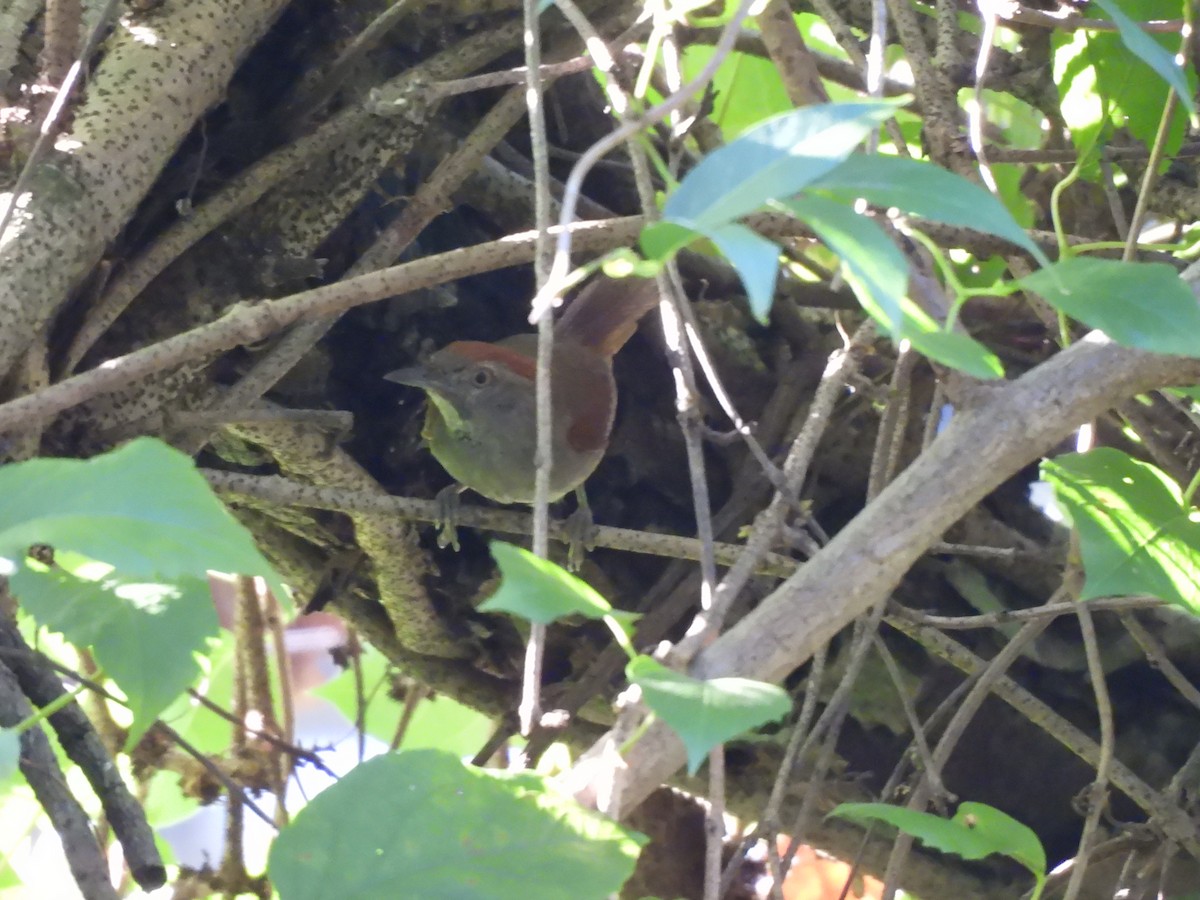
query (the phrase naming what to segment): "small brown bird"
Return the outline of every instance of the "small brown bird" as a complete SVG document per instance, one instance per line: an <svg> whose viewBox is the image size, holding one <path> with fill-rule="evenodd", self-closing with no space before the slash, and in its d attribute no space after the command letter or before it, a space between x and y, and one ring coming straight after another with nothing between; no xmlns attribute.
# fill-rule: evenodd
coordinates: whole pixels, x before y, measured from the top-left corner
<svg viewBox="0 0 1200 900"><path fill-rule="evenodd" d="M535 369L537 335L521 333L498 342L456 341L430 356L423 364L386 374L385 379L425 390L429 400L422 434L436 459L459 484L501 503L532 503L534 499L536 431ZM607 449L616 409L616 390L611 359L635 331L639 320L659 302L653 279L611 279L602 277L592 282L571 302L555 326L551 367L553 432L550 499L558 499L581 485L596 468Z"/></svg>

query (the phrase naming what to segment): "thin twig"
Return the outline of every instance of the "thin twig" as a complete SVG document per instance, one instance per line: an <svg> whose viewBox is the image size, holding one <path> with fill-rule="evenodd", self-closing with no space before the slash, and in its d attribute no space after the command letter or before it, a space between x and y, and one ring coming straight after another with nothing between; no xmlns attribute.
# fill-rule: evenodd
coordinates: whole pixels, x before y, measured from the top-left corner
<svg viewBox="0 0 1200 900"><path fill-rule="evenodd" d="M892 604L891 613L912 622L945 630L963 630L979 628L994 628L1008 623L1056 617L1075 613L1075 601L1059 602L1032 608L1007 610L978 615L949 617L930 615L911 608ZM1159 608L1166 605L1165 601L1155 597L1121 597L1117 598L1103 598L1087 601L1093 610L1118 611Z"/></svg>
<svg viewBox="0 0 1200 900"><path fill-rule="evenodd" d="M1174 87L1167 85L1168 93L1160 119L1159 125L1138 193L1136 205L1129 226L1129 231L1121 261L1129 261L1133 259L1145 219L1148 213L1152 190L1158 177L1171 126L1179 104L1179 98ZM1185 19L1181 34L1179 57L1186 63L1191 60L1192 28L1195 11L1192 5L1184 4Z"/></svg>
<svg viewBox="0 0 1200 900"><path fill-rule="evenodd" d="M869 649L882 621L885 604L881 603L867 615L863 616L855 623L854 636L847 663L837 687L828 701L826 709L801 746L798 758L806 759L814 742L821 739L822 744L808 782L800 807L789 830L790 842L781 859L781 875L785 877L789 866L803 840L809 819L817 807L820 795L819 789L832 762L837 741L845 718L849 711L850 695L864 665Z"/></svg>
<svg viewBox="0 0 1200 900"><path fill-rule="evenodd" d="M313 486L278 476L261 476L204 469L202 473L217 491L232 495L240 495L282 505L292 505L346 512L393 516L434 524L439 521L438 505L432 500L391 496L380 493ZM595 545L606 548L697 561L702 550L699 541L691 538L603 526L597 526ZM532 532L529 514L489 508L464 506L459 511L459 524L484 530L528 536ZM772 574L783 577L795 571L797 562L778 554L770 554L760 560L756 574ZM739 545L714 542L715 556L720 565L731 565L745 549ZM549 533L555 541L566 544L571 542L564 523L553 522Z"/></svg>
<svg viewBox="0 0 1200 900"><path fill-rule="evenodd" d="M880 634L876 633L873 638L874 647L884 663L913 735L913 742L921 769L931 781L931 794L935 797L942 797L948 794L942 780L941 770L928 744L925 729L920 720L913 702L906 688L899 665Z"/></svg>
<svg viewBox="0 0 1200 900"><path fill-rule="evenodd" d="M1064 31L1085 30L1089 31L1112 32L1117 30L1116 24L1110 20L1083 17L1073 13L1057 14L1028 7L1018 7L1002 15L1007 21ZM1181 32L1185 21L1181 19L1137 21L1138 28L1150 33L1176 34Z"/></svg>
<svg viewBox="0 0 1200 900"><path fill-rule="evenodd" d="M1100 756L1096 769L1095 779L1087 789L1087 813L1074 860L1070 880L1062 900L1075 900L1079 897L1102 812L1106 806L1110 768L1114 757L1115 735L1112 706L1105 679L1105 674L1091 612L1087 603L1077 603L1077 612L1086 654L1090 680L1093 687L1101 733Z"/></svg>
<svg viewBox="0 0 1200 900"><path fill-rule="evenodd" d="M242 724L246 732L256 738L272 745L294 758L311 765L332 778L336 778L337 774L324 763L316 751L304 748L268 731L254 728L238 721L236 715L225 709L197 690L190 688L186 691L193 700L218 716L233 724Z"/></svg>
<svg viewBox="0 0 1200 900"><path fill-rule="evenodd" d="M1145 654L1152 667L1158 670L1183 697L1196 708L1200 710L1200 692L1170 659L1162 646L1155 638L1140 622L1132 610L1120 611L1119 618L1123 625ZM1095 608L1095 601L1089 601L1089 605Z"/></svg>
<svg viewBox="0 0 1200 900"><path fill-rule="evenodd" d="M431 94L440 98L454 96L470 92L517 84L527 83L528 68L523 66L502 71L486 73L474 76L433 84L430 89ZM553 63L543 63L539 68L539 75L545 81L590 70L595 64L591 58L585 55Z"/></svg>
<svg viewBox="0 0 1200 900"><path fill-rule="evenodd" d="M776 841L780 826L779 818L787 788L791 783L795 773L802 743L809 733L821 691L828 651L827 646L815 653L804 688L804 697L800 712L794 725L774 780L771 791L760 818L760 823L765 832L768 856L773 875L772 886L772 900L782 900L782 890L783 870ZM744 852L730 860L723 875L722 890L727 891L744 857Z"/></svg>
<svg viewBox="0 0 1200 900"><path fill-rule="evenodd" d="M1178 105L1178 98L1173 88L1168 88L1168 96L1164 105L1159 125L1139 190L1133 215L1129 224L1128 234L1122 256L1122 261L1131 261L1137 250L1138 239L1148 212L1153 187L1157 179L1170 126Z"/></svg>
<svg viewBox="0 0 1200 900"><path fill-rule="evenodd" d="M868 501L877 496L895 476L906 434L908 418L911 406L911 377L920 356L910 348L903 347L897 359L888 392L888 400L881 419L873 452L867 487Z"/></svg>
<svg viewBox="0 0 1200 900"><path fill-rule="evenodd" d="M984 87L987 70L998 31L999 5L995 0L981 0L978 5L983 27L980 37L974 75L972 101L968 106L968 131L972 149L975 153L981 179L990 192L998 196L998 187L988 159L984 137L984 124L986 120L986 105Z"/></svg>
<svg viewBox="0 0 1200 900"><path fill-rule="evenodd" d="M764 9L756 18L763 40L771 59L779 73L792 106L799 107L828 102L829 96L820 78L814 57L810 52L797 25L791 8L785 0L768 0Z"/></svg>
<svg viewBox="0 0 1200 900"><path fill-rule="evenodd" d="M316 85L310 89L302 92L289 103L277 117L278 121L296 123L311 119L334 95L361 62L410 12L411 0L397 0L378 14L345 48Z"/></svg>
<svg viewBox="0 0 1200 900"><path fill-rule="evenodd" d="M744 551L717 587L709 622L718 630L734 599L739 595L758 566L758 562L769 552L777 540L787 512L794 507L793 498L798 496L818 443L831 417L834 405L843 392L848 379L858 368L860 355L875 337L875 327L869 322L859 328L844 348L831 355L809 407L803 428L792 444L784 464L785 488L777 492L767 509L757 517ZM675 650L685 658L701 649L701 639L697 638L681 642Z"/></svg>

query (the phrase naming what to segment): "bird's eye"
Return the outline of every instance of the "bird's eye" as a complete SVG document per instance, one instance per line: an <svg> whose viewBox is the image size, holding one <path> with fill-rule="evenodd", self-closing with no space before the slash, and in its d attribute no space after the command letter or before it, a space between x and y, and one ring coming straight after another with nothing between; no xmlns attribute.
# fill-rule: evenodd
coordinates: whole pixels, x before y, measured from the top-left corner
<svg viewBox="0 0 1200 900"><path fill-rule="evenodd" d="M475 371L472 376L472 380L475 385L480 387L485 386L490 383L492 376L490 371L484 368L480 368Z"/></svg>

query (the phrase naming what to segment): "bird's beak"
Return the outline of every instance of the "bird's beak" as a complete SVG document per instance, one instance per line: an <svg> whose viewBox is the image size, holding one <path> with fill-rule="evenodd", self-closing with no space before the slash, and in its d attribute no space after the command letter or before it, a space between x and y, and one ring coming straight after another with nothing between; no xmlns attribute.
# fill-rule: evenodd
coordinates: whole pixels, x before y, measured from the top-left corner
<svg viewBox="0 0 1200 900"><path fill-rule="evenodd" d="M434 409L452 430L459 430L464 427L461 416L451 400L445 396L442 382L423 368L418 366L393 371L384 375L383 379L396 383L417 388L425 392L429 401L428 414L433 415Z"/></svg>
<svg viewBox="0 0 1200 900"><path fill-rule="evenodd" d="M426 389L431 386L430 378L422 367L410 367L389 372L383 376L384 380L421 389Z"/></svg>

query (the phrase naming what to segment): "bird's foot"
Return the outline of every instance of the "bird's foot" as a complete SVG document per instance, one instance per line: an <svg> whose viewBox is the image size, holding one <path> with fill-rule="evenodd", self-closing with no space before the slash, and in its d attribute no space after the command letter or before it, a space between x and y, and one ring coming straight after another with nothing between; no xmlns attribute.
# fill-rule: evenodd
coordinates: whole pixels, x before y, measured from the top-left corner
<svg viewBox="0 0 1200 900"><path fill-rule="evenodd" d="M587 551L594 549L598 529L595 523L587 500L582 488L576 488L577 508L565 519L564 528L568 541L567 570L573 572L579 572L586 558Z"/></svg>
<svg viewBox="0 0 1200 900"><path fill-rule="evenodd" d="M460 495L464 487L457 484L453 484L438 492L435 498L437 521L437 543L440 548L449 547L456 551L460 551L460 546L457 533L457 527L460 505Z"/></svg>

